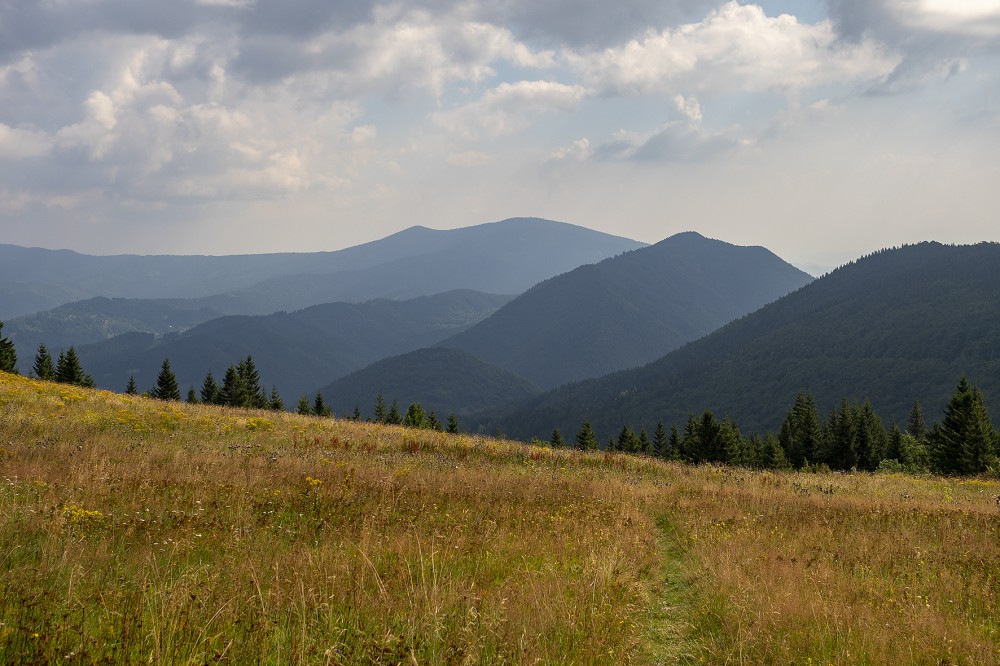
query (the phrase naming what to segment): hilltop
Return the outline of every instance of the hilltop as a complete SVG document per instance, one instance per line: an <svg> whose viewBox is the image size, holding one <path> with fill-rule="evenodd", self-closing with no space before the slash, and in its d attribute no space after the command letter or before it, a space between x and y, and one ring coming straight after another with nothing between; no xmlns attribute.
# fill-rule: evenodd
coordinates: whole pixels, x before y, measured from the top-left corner
<svg viewBox="0 0 1000 666"><path fill-rule="evenodd" d="M762 247L740 247L689 232L673 236L656 244L575 269L536 285L475 326L439 344L461 349L545 388L644 364L810 282L812 278Z"/></svg>

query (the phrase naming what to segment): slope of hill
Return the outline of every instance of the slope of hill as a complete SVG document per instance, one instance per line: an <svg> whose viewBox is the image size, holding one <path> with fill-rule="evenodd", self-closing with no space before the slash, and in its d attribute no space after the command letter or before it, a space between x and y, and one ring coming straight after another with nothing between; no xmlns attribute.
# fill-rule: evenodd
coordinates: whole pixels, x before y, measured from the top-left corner
<svg viewBox="0 0 1000 666"><path fill-rule="evenodd" d="M879 252L840 268L796 292L646 366L587 381L545 394L503 420L505 431L523 437L547 433L557 426L574 432L586 418L605 436L628 424L650 428L659 420L681 423L688 413L711 409L717 416L731 416L746 432L776 429L799 391L813 392L820 409L827 410L842 398L869 399L884 417L904 423L914 399L933 409L946 403L962 373L979 385L996 415L1000 409L1000 244L986 243L970 246L944 246L933 242Z"/></svg>
<svg viewBox="0 0 1000 666"><path fill-rule="evenodd" d="M67 251L0 245L0 284L19 284L17 292L0 294L0 319L7 319L93 296L137 298L209 298L191 308L210 307L232 314L263 314L341 300L355 302L379 297L405 298L464 288L496 293L518 293L546 277L644 245L638 242L563 223L529 218L517 218L451 230L434 230L417 226L372 242L333 252L222 256L89 256ZM218 296L229 295L220 303Z"/></svg>
<svg viewBox="0 0 1000 666"><path fill-rule="evenodd" d="M199 386L210 368L218 381L228 366L251 354L268 389L273 383L288 401L319 386L383 358L433 344L491 314L511 297L468 291L456 291L404 301L377 300L359 304L333 303L315 306L295 312L260 316L229 316L211 320L180 334L155 339L150 334L130 334L79 348L80 360L99 386L121 391L132 374L141 389L152 387L164 357L168 358L181 386Z"/></svg>
<svg viewBox="0 0 1000 666"><path fill-rule="evenodd" d="M689 232L672 236L661 243L581 267L538 284L471 329L440 344L464 350L546 388L646 363L810 282L812 278L761 247L739 247Z"/></svg>
<svg viewBox="0 0 1000 666"><path fill-rule="evenodd" d="M410 404L417 402L429 413L434 410L442 423L450 412L463 416L489 409L496 409L515 404L539 393L540 389L520 377L484 362L461 350L437 347L422 349L381 360L363 369L350 374L322 388L327 402L337 414L349 414L359 405L365 417L369 417L376 396L381 393L386 402L398 401L402 411Z"/></svg>

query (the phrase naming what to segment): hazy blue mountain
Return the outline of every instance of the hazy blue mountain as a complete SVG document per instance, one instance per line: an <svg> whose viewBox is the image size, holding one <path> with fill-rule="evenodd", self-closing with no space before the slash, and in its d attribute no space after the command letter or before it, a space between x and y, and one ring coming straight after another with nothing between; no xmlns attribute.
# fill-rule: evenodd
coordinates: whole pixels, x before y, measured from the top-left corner
<svg viewBox="0 0 1000 666"><path fill-rule="evenodd" d="M670 237L660 243L581 267L538 284L477 325L445 341L440 345L458 348L523 377L544 388L644 364L810 282L813 278L761 247L740 247L689 232Z"/></svg>
<svg viewBox="0 0 1000 666"><path fill-rule="evenodd" d="M90 256L68 251L0 245L0 307L0 319L8 319L95 296L133 298L207 298L190 309L206 307L233 314L262 314L336 301L358 302L374 298L407 298L457 289L475 289L491 293L520 293L543 278L644 245L638 242L563 223L530 218L513 219L447 231L413 227L379 240L334 252L220 256Z"/></svg>
<svg viewBox="0 0 1000 666"><path fill-rule="evenodd" d="M19 364L23 373L32 367L34 353L41 341L48 347L57 349L97 342L128 332L144 332L158 335L182 331L209 320L222 316L224 312L214 308L199 305L197 301L185 299L133 299L97 297L62 305L52 309L12 319L5 322L5 332L9 331L19 353Z"/></svg>
<svg viewBox="0 0 1000 666"><path fill-rule="evenodd" d="M398 302L382 299L359 304L335 303L313 306L299 311L261 316L228 316L208 321L180 334L171 334L158 339L148 334L133 333L79 348L80 361L100 387L121 391L132 374L141 391L153 386L163 358L170 358L171 367L185 391L191 384L198 388L209 369L220 382L227 367L251 354L266 386L275 385L287 401L382 358L430 345L483 319L511 298L469 291L456 291Z"/></svg>
<svg viewBox="0 0 1000 666"><path fill-rule="evenodd" d="M575 433L583 419L589 419L604 437L625 425L652 428L659 419L681 424L688 413L711 409L718 417L731 416L745 432L776 430L800 390L813 393L821 410L828 411L842 398L869 399L883 417L904 423L914 400L921 400L929 421L936 419L962 374L981 387L994 416L1000 413L1000 245L993 243L962 247L925 243L877 253L840 268L780 300L646 366L571 385L540 396L502 420L506 432L523 437L548 433L556 426Z"/></svg>
<svg viewBox="0 0 1000 666"><path fill-rule="evenodd" d="M434 411L443 424L451 412L461 417L490 409L500 409L511 406L541 392L538 388L523 378L484 362L461 350L438 347L421 349L378 361L363 369L352 373L322 388L325 400L337 414L351 414L355 406L359 406L365 419L371 417L376 396L381 392L387 404L396 399L402 413L413 402L419 402L427 413Z"/></svg>

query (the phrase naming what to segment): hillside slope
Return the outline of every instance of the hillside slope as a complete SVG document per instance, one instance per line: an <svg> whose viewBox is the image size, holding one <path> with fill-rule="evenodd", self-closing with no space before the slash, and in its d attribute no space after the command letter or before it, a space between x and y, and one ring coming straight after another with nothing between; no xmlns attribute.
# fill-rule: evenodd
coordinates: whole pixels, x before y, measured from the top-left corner
<svg viewBox="0 0 1000 666"><path fill-rule="evenodd" d="M333 303L315 306L294 312L260 316L228 316L205 322L181 334L155 339L152 335L134 333L79 348L80 360L99 386L121 391L132 374L142 391L153 386L164 357L168 358L182 388L199 387L208 369L219 381L228 366L251 354L267 387L275 384L287 402L326 383L380 359L430 345L488 316L511 298L469 291L456 291L404 301L377 300L359 304Z"/></svg>
<svg viewBox="0 0 1000 666"><path fill-rule="evenodd" d="M371 416L371 408L379 392L387 403L397 401L402 411L413 402L420 403L427 413L435 411L442 424L450 412L463 416L489 409L498 409L515 404L540 393L540 389L520 377L484 362L461 350L437 347L421 349L382 360L342 378L322 388L328 404L339 414L349 414L358 405L366 418Z"/></svg>
<svg viewBox="0 0 1000 666"><path fill-rule="evenodd" d="M562 274L532 288L477 325L441 343L465 351L519 375L544 388L644 364L810 282L812 278L761 247L739 247L689 232L673 236L659 243Z"/></svg>
<svg viewBox="0 0 1000 666"><path fill-rule="evenodd" d="M648 365L552 391L504 418L505 431L522 437L543 434L558 426L575 432L583 419L590 419L604 436L627 424L652 428L659 419L680 424L688 413L710 409L719 416L730 416L747 432L776 429L799 391L813 392L820 409L827 410L842 398L870 399L883 417L903 422L916 398L929 407L945 404L962 373L980 386L997 415L1000 398L1000 244L986 243L970 246L946 246L934 242L879 252L838 269L782 299Z"/></svg>

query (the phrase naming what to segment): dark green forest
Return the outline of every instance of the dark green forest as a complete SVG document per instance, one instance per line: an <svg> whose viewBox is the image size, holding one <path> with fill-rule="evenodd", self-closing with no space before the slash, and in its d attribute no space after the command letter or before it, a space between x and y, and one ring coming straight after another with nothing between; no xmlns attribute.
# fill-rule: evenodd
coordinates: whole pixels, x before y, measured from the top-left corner
<svg viewBox="0 0 1000 666"><path fill-rule="evenodd" d="M708 409L722 418L730 417L749 433L775 432L782 426L782 415L799 393L809 393L822 410L832 410L845 398L855 404L870 400L890 423L904 422L915 399L926 405L943 405L952 393L957 376L966 376L990 396L1000 395L1000 245L946 246L934 242L877 252L842 267L782 299L736 321L645 366L568 386L539 396L496 421L504 432L520 438L545 437L556 427L567 432L589 419L603 441L624 423L652 431L658 421L684 424L688 413L699 414Z"/></svg>

